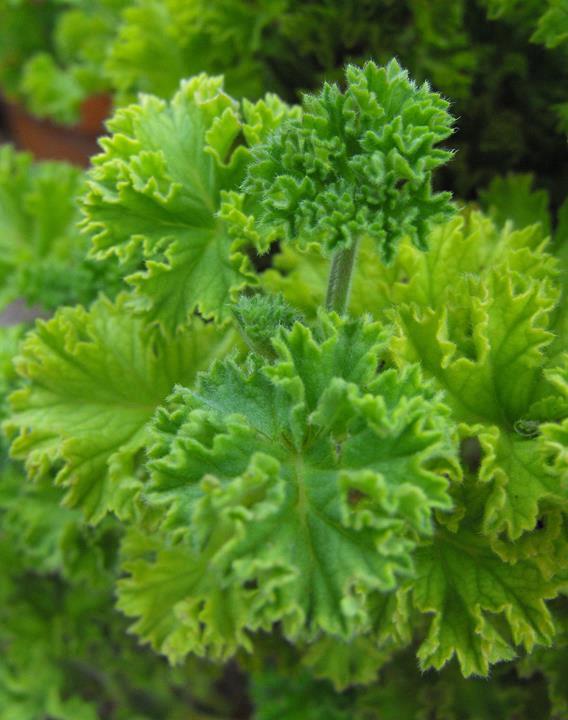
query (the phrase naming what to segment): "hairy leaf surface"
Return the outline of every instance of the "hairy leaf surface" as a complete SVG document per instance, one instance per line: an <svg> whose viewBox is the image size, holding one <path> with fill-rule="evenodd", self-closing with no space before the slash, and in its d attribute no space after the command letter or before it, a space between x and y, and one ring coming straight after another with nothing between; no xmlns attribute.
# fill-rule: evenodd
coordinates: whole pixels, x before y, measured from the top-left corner
<svg viewBox="0 0 568 720"><path fill-rule="evenodd" d="M326 255L367 235L373 239L382 259L392 261L399 241L408 234L416 245L424 248L429 225L447 216L451 210L448 193L434 193L431 188L432 171L451 158L451 152L433 147L451 134L452 119L447 110L448 104L425 84L418 87L394 59L384 69L369 61L362 69L349 65L346 71L347 88L343 93L337 85L325 84L320 94L304 96L302 118L287 121L255 149L244 187L256 202L255 214L262 233L269 237L274 230L303 249L316 242ZM258 247L267 247L265 236Z"/></svg>
<svg viewBox="0 0 568 720"><path fill-rule="evenodd" d="M379 325L322 316L314 332L299 323L273 341L277 359L267 366L254 357L248 370L226 361L200 377L195 390L179 389L157 416L150 453L153 481L146 500L162 509L165 546L151 553L151 563L138 551L126 566L132 576L122 584L120 605L129 615L140 616L134 629L173 660L190 651L226 657L240 645L250 647L249 632L281 623L287 638L312 642L321 632L347 639L363 633L379 634L380 600L412 572L412 554L418 540L432 533L432 511L450 509L446 477L458 474L444 406L414 367L399 374L391 369L375 377L378 356L386 340Z"/></svg>

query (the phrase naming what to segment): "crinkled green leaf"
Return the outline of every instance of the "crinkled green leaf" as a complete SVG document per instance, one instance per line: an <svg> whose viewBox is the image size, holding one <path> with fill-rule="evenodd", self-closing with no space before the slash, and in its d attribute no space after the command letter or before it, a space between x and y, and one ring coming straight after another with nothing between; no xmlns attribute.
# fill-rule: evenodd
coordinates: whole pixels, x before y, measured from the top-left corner
<svg viewBox="0 0 568 720"><path fill-rule="evenodd" d="M40 53L33 57L26 65L21 84L21 91L32 114L41 117L51 117L63 124L72 124L76 122L79 116L80 105L87 95L84 88L76 75L58 66L54 58L47 53Z"/></svg>
<svg viewBox="0 0 568 720"><path fill-rule="evenodd" d="M7 425L9 434L19 433L11 448L14 457L25 460L28 473L33 477L43 477L52 470L57 471L56 482L67 488L66 503L73 507L80 507L89 521L97 522L110 510L126 513L140 484L138 465L147 440L147 424L157 407L170 392L176 382L190 382L200 368L207 366L208 360L230 342L230 336L222 341L213 328L196 322L174 340L167 341L159 334L149 330L143 321L132 318L125 310L124 298L114 305L102 298L88 312L81 307L60 310L51 321L38 323L36 330L28 336L16 361L18 372L26 381L24 387L11 395L12 413Z"/></svg>
<svg viewBox="0 0 568 720"><path fill-rule="evenodd" d="M326 84L320 94L304 96L302 118L286 121L254 151L254 161L248 171L244 187L256 202L254 210L260 229L269 237L275 230L302 248L318 242L324 254L349 245L366 235L374 239L382 259L390 261L401 238L408 233L416 245L423 248L430 223L448 216L451 209L448 193L433 193L431 187L432 171L451 157L452 153L433 147L451 134L452 119L447 111L448 103L431 91L427 84L418 87L394 60L383 68L369 62L362 69L351 65L346 70L347 87L343 93L337 85ZM259 249L266 248L266 238L260 238Z"/></svg>
<svg viewBox="0 0 568 720"><path fill-rule="evenodd" d="M492 663L515 656L517 645L550 644L554 626L543 601L556 595L560 583L565 582L567 542L562 517L568 498L568 439L565 428L568 405L565 352L566 336L558 328L561 297L557 263L546 253L542 230L535 226L516 231L508 224L500 231L487 219L472 213L433 230L426 254L404 242L391 269L377 280L364 257L355 281L367 289L360 306L353 301L352 312L371 309L378 318L387 314L397 318L399 330L392 347L394 360L416 362L442 387L465 440L479 442L479 457L474 462L478 521L473 531L467 518L472 499L459 502L447 525L458 532L438 529L435 544L417 549L419 580L412 582L417 607L436 616L420 652L423 665L441 667L455 653L465 674L486 674ZM322 300L323 282L317 281L321 261L285 253L265 281L305 309ZM493 617L502 611L507 622Z"/></svg>
<svg viewBox="0 0 568 720"><path fill-rule="evenodd" d="M17 70L19 75L17 87L19 98L33 115L71 126L81 120L81 104L91 96L110 91L112 86L102 68L109 46L113 42L122 9L131 0L90 0L86 2L62 2L46 0L39 9L27 1L11 11L21 16L21 25L14 30L17 35L36 34L40 35L25 56L19 59ZM8 64L16 59L8 55ZM26 15L29 5L31 17Z"/></svg>
<svg viewBox="0 0 568 720"><path fill-rule="evenodd" d="M224 322L229 316L229 304L241 288L256 283L250 262L240 249L242 243L230 236L224 220L219 214L225 193L239 190L249 153L244 145L235 146L244 127L238 104L223 92L222 79L202 75L183 82L179 91L169 103L152 96L142 96L140 103L119 111L108 125L114 135L101 141L105 152L96 157L90 175L90 190L85 201L85 227L94 238L94 254L103 260L114 254L124 263L136 261L141 269L128 275L127 280L133 287L132 305L171 332L184 326L196 309L205 317Z"/></svg>
<svg viewBox="0 0 568 720"><path fill-rule="evenodd" d="M550 644L554 635L554 625L544 602L558 594L555 585L545 581L537 566L528 561L508 565L493 551L489 542L479 534L463 528L456 534L440 531L432 545L417 550L417 577L413 584L413 597L417 609L434 615L427 636L420 648L418 655L422 667L441 668L455 653L464 675L487 675L490 664L515 657L515 646L521 645L530 651L535 644Z"/></svg>
<svg viewBox="0 0 568 720"><path fill-rule="evenodd" d="M515 232L505 229L499 236L492 232L484 236L482 223L476 235L467 235L459 226L434 238L432 252L424 257L424 272L407 286L415 302L399 306L397 313L401 333L394 345L394 355L412 361L419 359L425 371L435 377L445 391L456 418L467 426L471 434L479 437L484 452L478 477L493 486L486 511L485 531L497 534L505 530L513 540L535 527L538 517L538 509L544 501L564 505L567 498L559 471L546 462L544 427L565 417L568 409L568 393L555 382L553 369L544 371L554 358L546 358L554 338L552 325L553 311L560 297L554 260L543 251L536 228ZM437 281L437 274L447 272L446 284ZM445 260L456 256L455 271ZM429 258L435 261L428 269Z"/></svg>
<svg viewBox="0 0 568 720"><path fill-rule="evenodd" d="M386 337L378 325L322 316L314 332L299 323L273 341L277 359L266 366L254 357L248 370L226 361L199 378L196 390L179 389L156 418L150 452L153 482L145 498L161 510L163 540L148 554L141 553L125 566L131 576L121 584L120 607L129 615L138 617L134 630L174 660L192 651L226 658L239 646L250 647L249 633L280 622L288 639L311 642L322 633L348 639L363 633L381 634L380 600L412 571L412 553L418 539L432 533L431 511L450 509L446 477L457 473L445 410L415 367L398 374L391 369L375 377L378 356Z"/></svg>
<svg viewBox="0 0 568 720"><path fill-rule="evenodd" d="M239 329L250 349L262 356L271 358L275 355L271 343L281 328L289 328L302 318L298 312L284 301L280 295L263 295L259 294L250 297L242 295L233 307L233 313Z"/></svg>
<svg viewBox="0 0 568 720"><path fill-rule="evenodd" d="M34 164L31 155L16 152L10 145L0 148L0 282L2 286L3 301L14 299L22 289L21 275L29 271L29 264L42 265L45 260L72 253L74 244L82 245L79 234L73 227L77 217L75 198L82 186L82 175L80 171L64 163L50 163Z"/></svg>

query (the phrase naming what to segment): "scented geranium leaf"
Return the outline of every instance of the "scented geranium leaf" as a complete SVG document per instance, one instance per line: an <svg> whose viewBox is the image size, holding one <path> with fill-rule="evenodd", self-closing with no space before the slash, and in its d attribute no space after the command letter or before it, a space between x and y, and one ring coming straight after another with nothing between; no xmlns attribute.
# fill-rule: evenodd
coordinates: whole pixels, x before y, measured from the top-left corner
<svg viewBox="0 0 568 720"><path fill-rule="evenodd" d="M376 375L377 363L387 337L379 324L321 315L313 331L298 323L289 330L281 330L273 344L276 358L270 365L254 355L246 369L226 360L199 377L195 390L179 388L156 417L149 454L152 482L145 495L146 503L160 510L163 549L150 559L139 556L125 566L132 575L121 583L120 604L125 613L139 618L134 628L146 640L174 659L190 652L227 657L240 646L250 647L249 633L280 623L286 638L311 643L323 633L348 640L362 634L381 635L380 600L412 572L412 554L418 540L432 533L432 511L450 509L446 478L459 475L445 408L414 366L399 374L393 370Z"/></svg>
<svg viewBox="0 0 568 720"><path fill-rule="evenodd" d="M157 2L153 0L132 3L123 13L116 37L110 46L104 69L117 91L120 103L134 101L138 92L152 93L164 98L170 97L177 89L180 78L192 75L204 67L195 67L195 62L190 65L184 63L182 40L183 32L187 30L181 2Z"/></svg>
<svg viewBox="0 0 568 720"><path fill-rule="evenodd" d="M475 434L481 442L483 457L479 472L479 479L491 484L494 489L488 499L483 530L490 533L496 533L506 528L509 536L515 539L519 538L524 531L533 530L538 520L540 507L549 501L562 507L566 505L568 489L558 466L550 465L547 461L547 443L542 434L536 438L524 437L518 433L508 433L494 426L490 429L468 425L467 432ZM551 425L555 432L559 426Z"/></svg>
<svg viewBox="0 0 568 720"><path fill-rule="evenodd" d="M255 149L244 187L255 203L254 213L261 231L268 237L276 230L286 239L304 248L316 242L324 254L350 245L367 235L374 239L382 259L390 261L401 238L408 234L416 245L424 248L429 225L447 216L451 210L448 193L433 193L431 187L432 171L451 158L451 153L434 147L451 134L452 119L447 110L449 104L426 85L416 86L394 59L384 69L369 61L363 68L348 66L346 73L347 88L343 93L337 85L325 84L320 94L304 96L302 117L288 120ZM261 241L259 249L265 249L266 243Z"/></svg>
<svg viewBox="0 0 568 720"><path fill-rule="evenodd" d="M40 26L43 36L43 43L28 53L19 67L20 79L18 86L19 98L34 115L51 119L58 123L73 124L81 120L81 104L90 96L108 92L112 89L108 79L101 67L120 20L120 11L130 0L93 0L89 2L60 2L51 0L43 4L48 6L41 10L48 15L43 18L37 8L29 9L34 16L31 20L23 16L21 26L17 28L17 34L28 34L35 24ZM22 13L30 3L26 1L16 12Z"/></svg>
<svg viewBox="0 0 568 720"><path fill-rule="evenodd" d="M439 530L433 543L416 551L417 578L413 583L413 598L417 609L434 615L426 638L419 649L418 655L422 668L432 667L439 669L456 654L464 675L487 675L491 664L515 657L515 646L524 646L529 652L535 644L550 644L554 635L554 625L544 601L557 595L557 586L545 580L537 566L529 561L507 564L492 550L488 540L465 526L456 534Z"/></svg>
<svg viewBox="0 0 568 720"><path fill-rule="evenodd" d="M300 321L301 317L297 311L285 302L281 295L256 295L249 297L243 295L233 307L233 313L241 334L252 351L269 358L274 357L274 351L272 347L272 342L275 336L281 328L290 328L296 321Z"/></svg>
<svg viewBox="0 0 568 720"><path fill-rule="evenodd" d="M132 305L171 332L184 326L196 309L206 317L221 321L228 318L228 304L242 288L256 282L250 263L241 251L238 242L229 236L224 221L218 216L224 192L239 188L249 153L243 145L233 149L242 127L237 103L223 92L222 79L200 75L183 83L170 103L151 96L143 96L138 104L119 111L108 124L113 136L100 140L105 152L93 159L94 166L90 173L90 190L86 197L84 227L93 237L95 256L102 259L115 255L125 263L134 258L145 267L126 277L133 288Z"/></svg>
<svg viewBox="0 0 568 720"><path fill-rule="evenodd" d="M446 393L456 420L464 423L463 436L477 436L484 447L479 477L496 488L488 503L486 532L497 533L506 530L515 539L535 526L542 501L564 506L566 498L562 469L548 462L545 435L562 433L558 422L566 417L568 391L560 379L566 350L564 280L553 257L547 253L542 229L535 225L515 231L509 223L500 230L491 220L478 213L467 212L434 229L429 236L429 250L421 253L408 242L402 243L394 263L378 278L374 272L375 262L366 255L373 250L365 243L361 244L360 266L354 277L351 313L370 311L378 318L395 315L400 331L392 346L396 362L420 361L426 373L435 377ZM281 292L293 304L309 316L324 298L326 273L323 261L313 253L303 255L288 247L276 259L276 268L266 273L262 283L270 290ZM564 454L556 442L556 458Z"/></svg>
<svg viewBox="0 0 568 720"><path fill-rule="evenodd" d="M545 328L547 317L554 306L554 299L538 285L528 288L525 292L515 293L509 278L500 267L501 273L494 272L490 287L472 278L467 278L462 290L469 292L463 308L449 308L457 315L460 310L466 310L464 320L473 326L472 337L451 339L451 320L462 318L448 318L447 313L428 309L420 312L411 306L402 306L399 311L401 325L408 335L400 340L401 349L409 348L408 357L420 358L424 366L437 377L451 395L451 402L457 409L460 419L471 422L482 419L488 422L512 427L530 406L535 392L534 384L540 374L543 350L553 337Z"/></svg>
<svg viewBox="0 0 568 720"><path fill-rule="evenodd" d="M568 415L568 393L554 380L563 340L555 339L553 323L555 308L560 299L557 265L537 241L540 231L535 227L513 232L506 228L500 233L491 232L493 249L486 245L487 236L480 224L476 249L467 251L467 235L461 231L445 236L448 250L453 247L462 261L463 275L454 265L445 266L446 253L442 237L432 243L432 266L410 286L417 302L400 305L396 311L400 332L393 344L394 355L400 361L420 361L426 373L432 375L444 389L455 418L462 423L462 433L479 437L483 452L478 478L494 487L487 501L485 531L495 535L505 530L512 540L535 527L542 502L566 505L566 491L561 482L561 473L546 461L544 433L539 429L549 423L556 424ZM446 267L447 276L444 286L431 282ZM435 292L424 293L427 287L438 287Z"/></svg>
<svg viewBox="0 0 568 720"><path fill-rule="evenodd" d="M248 144L252 147L266 140L268 136L278 128L283 121L294 118L300 120L302 113L300 106L290 106L283 102L277 95L269 93L263 98L254 103L243 98L243 114L245 121L243 128L243 133Z"/></svg>
<svg viewBox="0 0 568 720"><path fill-rule="evenodd" d="M28 336L16 361L18 372L26 381L23 388L11 395L12 415L5 425L10 435L18 434L12 446L13 457L25 460L29 476L41 478L56 470L56 482L67 489L66 504L81 508L89 521L97 522L110 510L120 513L129 511L140 484L138 468L147 437L147 422L176 382L190 382L198 370L206 366L211 358L230 344L230 336L220 341L215 329L197 322L174 340L166 342L160 334L150 331L142 320L132 318L125 310L125 301L122 297L115 305L104 299L97 301L89 312L81 307L60 310L51 321L38 323L36 330Z"/></svg>
<svg viewBox="0 0 568 720"><path fill-rule="evenodd" d="M0 148L0 299L3 304L23 295L33 301L44 300L43 293L39 293L40 297L28 297L34 294L26 280L31 275L31 267L37 267L44 272L48 263L73 255L73 244L82 249L83 243L74 225L77 219L75 199L83 185L82 172L66 163L49 162L34 164L31 155L17 152L9 145ZM45 304L50 305L48 290Z"/></svg>

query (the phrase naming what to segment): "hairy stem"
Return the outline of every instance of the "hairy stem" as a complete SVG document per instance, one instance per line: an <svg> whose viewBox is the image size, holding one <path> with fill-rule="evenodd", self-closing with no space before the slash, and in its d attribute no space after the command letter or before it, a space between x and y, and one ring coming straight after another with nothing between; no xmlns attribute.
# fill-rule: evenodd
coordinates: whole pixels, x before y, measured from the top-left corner
<svg viewBox="0 0 568 720"><path fill-rule="evenodd" d="M336 251L333 257L330 272L327 291L326 302L326 308L330 311L335 311L340 315L345 314L348 306L353 272L359 241L355 238L349 247Z"/></svg>

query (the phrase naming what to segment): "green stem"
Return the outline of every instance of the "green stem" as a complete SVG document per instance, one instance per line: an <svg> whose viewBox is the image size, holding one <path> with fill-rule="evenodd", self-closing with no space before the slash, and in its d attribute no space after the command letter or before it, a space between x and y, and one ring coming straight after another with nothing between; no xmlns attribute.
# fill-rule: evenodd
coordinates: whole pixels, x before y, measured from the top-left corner
<svg viewBox="0 0 568 720"><path fill-rule="evenodd" d="M345 314L348 306L354 265L359 242L358 239L354 239L349 247L336 251L333 257L330 272L327 291L326 302L326 308L330 311L334 311L341 315Z"/></svg>

